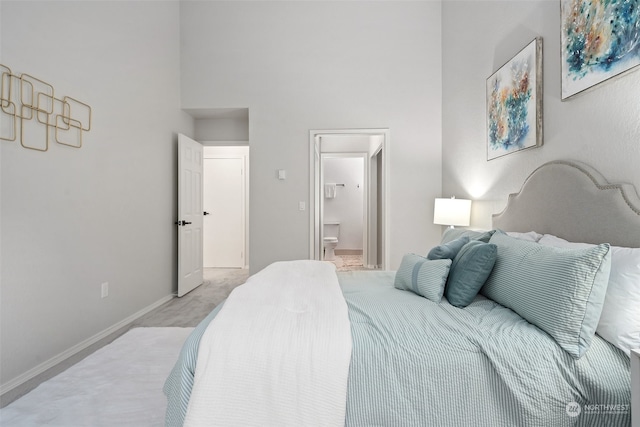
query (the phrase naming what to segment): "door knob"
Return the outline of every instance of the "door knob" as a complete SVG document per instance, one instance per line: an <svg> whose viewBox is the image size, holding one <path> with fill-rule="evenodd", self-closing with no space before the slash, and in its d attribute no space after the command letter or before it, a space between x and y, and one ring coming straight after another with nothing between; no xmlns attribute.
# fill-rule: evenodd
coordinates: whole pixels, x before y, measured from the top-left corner
<svg viewBox="0 0 640 427"><path fill-rule="evenodd" d="M204 213L203 211L203 215L206 215L204 216L209 215L210 215L210 213L205 211Z"/></svg>
<svg viewBox="0 0 640 427"><path fill-rule="evenodd" d="M173 224L180 226L184 226L190 224L192 224L192 222L188 222L183 220L184 221L178 221Z"/></svg>

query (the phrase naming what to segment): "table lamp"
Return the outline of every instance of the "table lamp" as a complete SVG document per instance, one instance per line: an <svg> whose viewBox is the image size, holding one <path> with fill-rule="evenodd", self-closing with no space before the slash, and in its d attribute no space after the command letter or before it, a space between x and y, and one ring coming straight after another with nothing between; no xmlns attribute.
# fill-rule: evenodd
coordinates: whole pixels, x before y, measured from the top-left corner
<svg viewBox="0 0 640 427"><path fill-rule="evenodd" d="M435 198L434 215L434 224L443 225L448 225L450 229L456 226L469 226L470 222L471 200L463 199L457 199L454 197L449 198Z"/></svg>

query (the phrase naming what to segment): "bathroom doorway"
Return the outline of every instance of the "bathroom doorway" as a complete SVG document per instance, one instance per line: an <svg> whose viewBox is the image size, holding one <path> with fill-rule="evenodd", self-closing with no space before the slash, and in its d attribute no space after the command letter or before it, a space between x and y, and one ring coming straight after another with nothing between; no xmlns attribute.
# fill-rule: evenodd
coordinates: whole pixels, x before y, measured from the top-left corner
<svg viewBox="0 0 640 427"><path fill-rule="evenodd" d="M321 179L324 192L321 197L324 250L321 259L333 262L339 270L349 270L364 269L366 264L368 244L366 207L368 202L367 161L369 156L367 152L346 153L340 152L321 152Z"/></svg>
<svg viewBox="0 0 640 427"><path fill-rule="evenodd" d="M389 264L389 242L387 221L388 217L388 177L387 179L389 133L388 129L354 129L350 130L310 130L310 258L320 260L324 258L325 250L325 223L340 222L340 236L352 235L354 230L346 230L339 218L325 217L325 201L331 203L336 200L325 198L325 183L334 184L344 184L341 182L330 182L324 179L326 159L337 158L362 158L363 176L359 191L362 197L362 267L368 269L378 268L383 269ZM335 199L340 198L341 192L346 193L341 186L337 186ZM339 241L336 248L340 257L340 249L354 249L343 246L339 248Z"/></svg>

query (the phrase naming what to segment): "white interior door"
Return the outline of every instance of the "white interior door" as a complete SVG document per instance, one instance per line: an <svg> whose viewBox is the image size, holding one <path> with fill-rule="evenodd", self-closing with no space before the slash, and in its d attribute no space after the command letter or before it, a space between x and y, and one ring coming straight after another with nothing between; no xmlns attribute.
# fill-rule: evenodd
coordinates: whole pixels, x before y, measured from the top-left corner
<svg viewBox="0 0 640 427"><path fill-rule="evenodd" d="M178 237L178 296L181 297L203 283L203 205L202 201L203 191L203 148L201 144L179 133L178 141L179 145L178 158L179 169L178 174Z"/></svg>
<svg viewBox="0 0 640 427"><path fill-rule="evenodd" d="M204 158L204 209L207 214L204 221L204 266L220 268L244 268L245 219L244 204L244 158Z"/></svg>

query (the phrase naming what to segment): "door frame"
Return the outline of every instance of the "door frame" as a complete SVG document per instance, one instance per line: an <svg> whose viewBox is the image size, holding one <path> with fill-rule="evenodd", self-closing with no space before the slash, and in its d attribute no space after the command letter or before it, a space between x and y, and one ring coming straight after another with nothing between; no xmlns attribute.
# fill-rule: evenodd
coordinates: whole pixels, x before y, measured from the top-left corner
<svg viewBox="0 0 640 427"><path fill-rule="evenodd" d="M380 146L370 155L375 155L379 153L382 157L382 188L380 189L382 201L381 218L378 218L381 228L380 238L382 241L380 245L382 253L380 257L382 261L381 269L386 269L390 264L389 202L389 191L390 185L389 181L390 135L389 129L383 128L372 128L368 129L314 129L309 131L309 168L310 172L309 179L310 185L309 196L310 234L309 238L310 242L309 259L321 260L322 246L322 229L321 225L322 217L322 201L321 196L322 192L321 159L321 136L377 136L382 138ZM367 206L366 214L368 217L371 206Z"/></svg>
<svg viewBox="0 0 640 427"><path fill-rule="evenodd" d="M249 195L250 169L250 148L248 144L246 145L219 145L226 143L222 141L211 142L213 141L203 141L204 148L203 153L203 160L215 158L219 159L228 158L242 158L244 163L243 190L243 231L244 241L243 245L244 259L244 269L248 269L250 261L249 258L249 218L250 212L249 203L250 199ZM207 237L203 236L203 239Z"/></svg>

